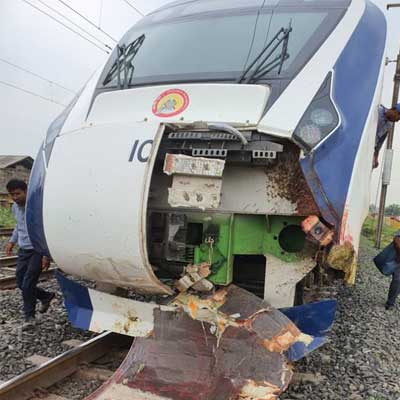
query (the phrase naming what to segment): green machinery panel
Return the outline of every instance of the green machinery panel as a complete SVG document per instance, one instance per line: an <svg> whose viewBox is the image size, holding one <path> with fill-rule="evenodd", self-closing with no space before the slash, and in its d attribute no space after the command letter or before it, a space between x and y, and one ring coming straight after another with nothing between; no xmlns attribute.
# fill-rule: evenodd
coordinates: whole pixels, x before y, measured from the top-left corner
<svg viewBox="0 0 400 400"><path fill-rule="evenodd" d="M289 232L291 226L300 224L303 218L299 217L272 216L268 217L260 215L226 215L220 214L204 219L204 215L195 214L189 217L190 222L201 223L203 227L203 243L195 248L195 263L211 261L212 267L212 273L209 279L215 284L226 285L232 281L234 255L266 255L270 254L286 262L296 262L299 258L299 253L285 251L280 244L283 239L290 246L304 239L297 232ZM280 233L287 227L288 234L279 237Z"/></svg>

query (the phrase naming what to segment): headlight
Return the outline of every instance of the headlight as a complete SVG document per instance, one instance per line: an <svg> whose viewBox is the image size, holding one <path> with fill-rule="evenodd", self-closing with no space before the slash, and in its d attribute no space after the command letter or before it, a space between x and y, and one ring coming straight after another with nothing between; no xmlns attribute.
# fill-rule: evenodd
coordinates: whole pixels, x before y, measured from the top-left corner
<svg viewBox="0 0 400 400"><path fill-rule="evenodd" d="M310 124L309 125L305 125L300 128L299 133L299 134L304 141L312 146L316 145L322 138L322 134L320 129L316 125Z"/></svg>
<svg viewBox="0 0 400 400"><path fill-rule="evenodd" d="M310 117L311 121L317 125L320 126L328 126L333 124L335 118L333 114L329 111L325 109L316 109L311 112Z"/></svg>
<svg viewBox="0 0 400 400"><path fill-rule="evenodd" d="M306 151L309 151L336 129L339 123L339 116L333 103L330 95L331 87L332 73L330 72L323 83L312 101L304 114L294 132L295 139L303 146Z"/></svg>

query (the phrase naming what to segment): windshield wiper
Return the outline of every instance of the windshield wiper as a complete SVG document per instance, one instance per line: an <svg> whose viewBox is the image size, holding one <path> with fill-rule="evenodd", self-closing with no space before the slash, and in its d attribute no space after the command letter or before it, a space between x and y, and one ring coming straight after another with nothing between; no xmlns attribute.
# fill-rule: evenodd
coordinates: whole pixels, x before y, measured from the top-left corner
<svg viewBox="0 0 400 400"><path fill-rule="evenodd" d="M287 28L280 28L274 36L262 50L240 77L237 82L240 83L254 83L277 67L278 67L278 74L281 73L284 62L290 57L287 51L290 32L292 31L291 20ZM275 51L282 43L282 49L279 55L271 60L271 57ZM250 70L258 63L257 67L252 71Z"/></svg>
<svg viewBox="0 0 400 400"><path fill-rule="evenodd" d="M117 75L118 89L121 89L121 64L123 61L125 54L125 47L126 46L122 45L123 46L117 45L117 58L116 62L117 70ZM112 71L114 66L113 66L110 71L111 72ZM110 81L112 80L111 78Z"/></svg>
<svg viewBox="0 0 400 400"><path fill-rule="evenodd" d="M110 69L102 84L105 86L115 79L117 76L117 83L118 89L127 88L131 83L134 71L134 65L131 63L138 52L143 43L145 39L145 35L143 34L127 46L123 45L117 45L117 57Z"/></svg>

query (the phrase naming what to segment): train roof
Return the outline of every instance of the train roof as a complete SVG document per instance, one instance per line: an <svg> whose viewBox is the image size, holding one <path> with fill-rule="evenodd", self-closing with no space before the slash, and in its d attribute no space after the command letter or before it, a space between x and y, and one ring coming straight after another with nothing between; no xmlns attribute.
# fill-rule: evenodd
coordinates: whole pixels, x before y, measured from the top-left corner
<svg viewBox="0 0 400 400"><path fill-rule="evenodd" d="M169 17L179 16L183 8L185 10L184 14L193 14L205 12L209 12L226 9L255 8L300 7L336 8L347 8L351 2L351 0L178 0L162 6L148 15L153 15L161 12L168 11Z"/></svg>

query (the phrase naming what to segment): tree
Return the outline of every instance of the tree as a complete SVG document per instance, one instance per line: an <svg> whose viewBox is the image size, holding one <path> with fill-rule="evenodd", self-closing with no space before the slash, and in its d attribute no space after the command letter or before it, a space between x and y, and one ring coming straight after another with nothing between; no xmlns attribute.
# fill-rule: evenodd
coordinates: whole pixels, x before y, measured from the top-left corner
<svg viewBox="0 0 400 400"><path fill-rule="evenodd" d="M378 212L377 208L374 204L370 204L369 209L369 213L374 214Z"/></svg>
<svg viewBox="0 0 400 400"><path fill-rule="evenodd" d="M385 208L385 215L390 216L400 216L400 205L398 204L391 204Z"/></svg>

